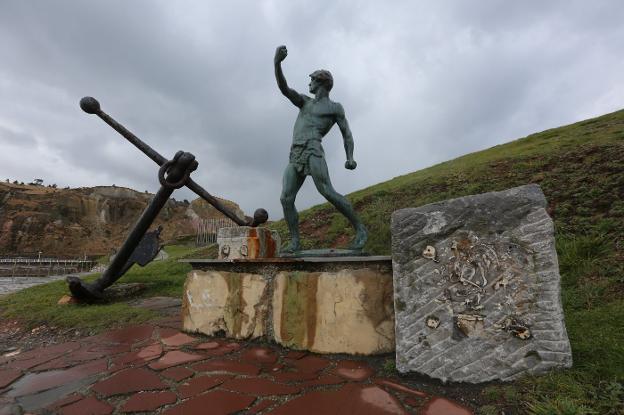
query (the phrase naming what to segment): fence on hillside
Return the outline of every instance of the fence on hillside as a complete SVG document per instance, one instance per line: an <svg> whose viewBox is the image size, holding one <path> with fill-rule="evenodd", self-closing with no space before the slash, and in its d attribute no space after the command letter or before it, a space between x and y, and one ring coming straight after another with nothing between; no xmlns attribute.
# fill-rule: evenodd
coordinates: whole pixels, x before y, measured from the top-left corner
<svg viewBox="0 0 624 415"><path fill-rule="evenodd" d="M200 247L209 245L217 242L217 233L220 228L238 226L235 222L227 218L220 218L214 219L204 219L197 221L196 227L197 231L196 238L196 246Z"/></svg>

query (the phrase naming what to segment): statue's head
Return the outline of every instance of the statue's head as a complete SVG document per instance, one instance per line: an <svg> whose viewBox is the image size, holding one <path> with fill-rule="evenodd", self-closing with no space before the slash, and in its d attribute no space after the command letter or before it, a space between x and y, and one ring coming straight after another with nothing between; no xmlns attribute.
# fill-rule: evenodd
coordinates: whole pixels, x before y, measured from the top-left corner
<svg viewBox="0 0 624 415"><path fill-rule="evenodd" d="M311 93L315 93L318 91L318 87L322 86L328 92L332 90L333 84L333 77L329 71L325 70L318 70L313 72L310 76L311 80L309 86Z"/></svg>

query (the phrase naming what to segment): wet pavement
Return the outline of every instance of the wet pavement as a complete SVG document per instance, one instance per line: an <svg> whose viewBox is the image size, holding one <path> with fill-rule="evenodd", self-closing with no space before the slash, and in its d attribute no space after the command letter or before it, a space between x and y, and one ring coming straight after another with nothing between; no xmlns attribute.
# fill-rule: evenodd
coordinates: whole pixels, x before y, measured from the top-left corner
<svg viewBox="0 0 624 415"><path fill-rule="evenodd" d="M0 276L0 295L8 294L14 292L27 288L38 285L49 283L53 281L65 279L68 276L76 276L81 277L91 274L89 271L84 273L78 273L62 275L38 276L17 276L13 277L9 276Z"/></svg>
<svg viewBox="0 0 624 415"><path fill-rule="evenodd" d="M295 414L299 415L312 414L381 414L468 415L471 411L443 397L431 395L402 383L400 379L382 377L366 361L353 357L326 356L284 349L278 346L188 335L175 328L180 326L178 318L166 318L151 324L123 328L65 343L0 357L0 415L16 413L82 415L139 413L174 414Z"/></svg>

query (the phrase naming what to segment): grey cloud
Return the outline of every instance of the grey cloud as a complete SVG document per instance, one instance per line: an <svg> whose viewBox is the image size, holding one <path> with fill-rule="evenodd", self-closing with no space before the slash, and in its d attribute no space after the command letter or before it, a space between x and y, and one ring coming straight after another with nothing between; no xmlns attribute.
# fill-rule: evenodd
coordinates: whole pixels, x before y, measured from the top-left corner
<svg viewBox="0 0 624 415"><path fill-rule="evenodd" d="M290 53L283 66L290 86L306 93L309 73L318 68L331 69L336 81L332 97L344 105L355 138L357 171L345 171L343 142L336 127L323 142L335 188L346 193L460 155L547 128L618 109L622 106L624 62L620 52L624 44L624 6L614 0L591 4L581 1L527 2L469 2L441 1L429 4L403 1L386 5L378 2L322 1L201 2L127 1L88 2L67 0L54 2L9 0L0 3L0 47L7 57L0 68L0 166L0 175L30 180L39 172L62 185L116 184L154 191L157 187L155 166L97 118L80 112L76 103L83 95L95 95L107 112L168 158L181 149L195 153L201 165L193 176L212 193L238 202L249 213L261 205L269 209L273 219L282 216L279 201L282 170L286 164L296 110L278 91L273 77L272 58L276 45L287 44ZM309 179L296 203L302 208L321 201ZM25 151L34 162L27 166L16 162ZM187 191L180 191L177 199L194 197Z"/></svg>

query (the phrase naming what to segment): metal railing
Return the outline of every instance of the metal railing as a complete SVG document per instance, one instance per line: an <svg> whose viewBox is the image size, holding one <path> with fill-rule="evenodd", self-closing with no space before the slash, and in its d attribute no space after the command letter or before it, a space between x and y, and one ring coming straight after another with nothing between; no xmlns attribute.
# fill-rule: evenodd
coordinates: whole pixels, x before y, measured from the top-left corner
<svg viewBox="0 0 624 415"><path fill-rule="evenodd" d="M95 261L88 259L63 259L44 257L46 258L33 258L32 257L0 257L0 276L9 276L13 277L20 276L40 276L59 275L76 273L88 271L95 266Z"/></svg>
<svg viewBox="0 0 624 415"><path fill-rule="evenodd" d="M237 226L237 224L231 220L226 218L216 218L208 219L199 220L196 225L197 234L196 237L196 246L200 247L209 245L217 242L217 233L220 228Z"/></svg>

